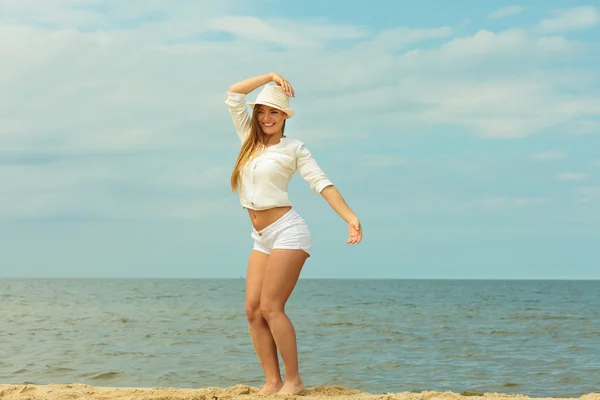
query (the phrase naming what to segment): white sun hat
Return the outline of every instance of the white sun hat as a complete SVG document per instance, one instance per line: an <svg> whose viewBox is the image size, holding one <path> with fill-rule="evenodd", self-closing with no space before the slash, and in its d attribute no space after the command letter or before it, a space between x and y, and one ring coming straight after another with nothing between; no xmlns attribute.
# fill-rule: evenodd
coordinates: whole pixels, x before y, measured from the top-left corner
<svg viewBox="0 0 600 400"><path fill-rule="evenodd" d="M275 108L280 110L287 114L289 119L295 114L294 110L289 108L289 97L280 86L276 85L265 85L262 90L257 96L256 101L247 105L254 109L255 104L260 104Z"/></svg>

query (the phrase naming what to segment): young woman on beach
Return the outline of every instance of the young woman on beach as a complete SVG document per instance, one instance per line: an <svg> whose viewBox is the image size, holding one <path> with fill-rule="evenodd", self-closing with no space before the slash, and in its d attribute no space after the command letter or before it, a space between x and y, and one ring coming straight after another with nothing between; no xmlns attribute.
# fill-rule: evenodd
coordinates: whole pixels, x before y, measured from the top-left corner
<svg viewBox="0 0 600 400"><path fill-rule="evenodd" d="M302 268L310 254L312 243L310 231L305 221L292 207L288 197L287 186L293 174L297 171L315 193L321 194L336 213L348 223L349 238L346 243L357 244L362 240L362 229L358 218L347 205L342 196L319 166L301 140L284 136L286 120L295 114L289 107L289 99L296 96L294 90L288 81L275 72L243 80L230 86L225 99L237 133L242 143L231 177L232 191L239 190L241 204L248 212L253 228L251 235L254 245L249 257L246 281L246 311L251 339L266 378L266 383L258 394L298 394L305 388L299 373L296 336L293 325L284 311L284 307L296 284ZM244 96L264 85L254 103L247 103L252 109L251 116L246 106ZM277 349L281 355L285 370L285 383L283 383L279 366Z"/></svg>

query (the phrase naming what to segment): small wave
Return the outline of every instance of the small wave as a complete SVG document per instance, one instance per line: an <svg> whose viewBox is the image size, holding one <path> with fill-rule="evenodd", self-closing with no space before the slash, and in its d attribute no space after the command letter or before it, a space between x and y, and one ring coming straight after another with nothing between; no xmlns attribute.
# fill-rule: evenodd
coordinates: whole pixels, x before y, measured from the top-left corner
<svg viewBox="0 0 600 400"><path fill-rule="evenodd" d="M122 373L110 371L110 372L93 373L89 373L80 375L80 377L83 377L88 378L92 380L99 381L104 381L114 379L118 377L122 376Z"/></svg>
<svg viewBox="0 0 600 400"><path fill-rule="evenodd" d="M109 380L117 377L123 374L116 372L104 372L106 373L101 373L97 375L91 377L92 380Z"/></svg>
<svg viewBox="0 0 600 400"><path fill-rule="evenodd" d="M60 372L70 372L75 371L75 369L64 367L55 367L48 365L47 364L45 372L47 373Z"/></svg>
<svg viewBox="0 0 600 400"><path fill-rule="evenodd" d="M182 297L179 295L159 295L154 298L157 300L168 298L177 298Z"/></svg>
<svg viewBox="0 0 600 400"><path fill-rule="evenodd" d="M173 379L177 377L177 373L173 372L167 372L157 377L159 378L156 378L158 382L169 382L169 383L173 381Z"/></svg>
<svg viewBox="0 0 600 400"><path fill-rule="evenodd" d="M14 372L12 373L15 374L21 374L29 372L27 369L20 369Z"/></svg>
<svg viewBox="0 0 600 400"><path fill-rule="evenodd" d="M323 322L325 323L320 323L316 324L316 326L327 327L338 327L342 326L357 327L372 327L372 325L370 324L358 324L350 322Z"/></svg>
<svg viewBox="0 0 600 400"><path fill-rule="evenodd" d="M174 346L179 346L183 345L184 346L191 345L195 345L199 343L200 342L194 341L180 341L176 342L173 342L169 345Z"/></svg>
<svg viewBox="0 0 600 400"><path fill-rule="evenodd" d="M376 330L375 333L385 335L408 335L411 333L406 332L402 332L395 330Z"/></svg>

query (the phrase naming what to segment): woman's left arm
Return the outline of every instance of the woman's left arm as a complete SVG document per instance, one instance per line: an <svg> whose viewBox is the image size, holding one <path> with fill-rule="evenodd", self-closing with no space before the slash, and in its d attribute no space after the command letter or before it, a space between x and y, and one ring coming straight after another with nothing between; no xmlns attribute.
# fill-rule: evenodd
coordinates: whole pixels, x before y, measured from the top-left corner
<svg viewBox="0 0 600 400"><path fill-rule="evenodd" d="M309 183L312 191L316 193L320 193L334 210L348 223L349 235L348 244L355 244L360 242L362 238L362 228L358 218L348 206L340 193L320 167L304 144L301 142L296 154L296 167L303 179Z"/></svg>
<svg viewBox="0 0 600 400"><path fill-rule="evenodd" d="M337 214L348 223L349 237L346 243L352 244L356 244L360 242L362 238L362 228L358 218L346 203L343 197L334 185L329 185L322 190L321 194Z"/></svg>

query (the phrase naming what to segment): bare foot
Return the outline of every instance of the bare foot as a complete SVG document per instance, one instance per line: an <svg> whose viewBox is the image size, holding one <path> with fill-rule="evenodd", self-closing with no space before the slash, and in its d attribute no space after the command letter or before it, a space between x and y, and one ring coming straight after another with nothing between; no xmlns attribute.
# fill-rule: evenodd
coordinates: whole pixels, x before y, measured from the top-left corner
<svg viewBox="0 0 600 400"><path fill-rule="evenodd" d="M276 383L266 383L262 388L257 394L260 395L268 395L276 393L282 388L283 384L283 382L280 382Z"/></svg>
<svg viewBox="0 0 600 400"><path fill-rule="evenodd" d="M296 395L300 393L304 390L304 385L301 381L297 382L290 382L286 381L282 388L276 393L279 395Z"/></svg>

